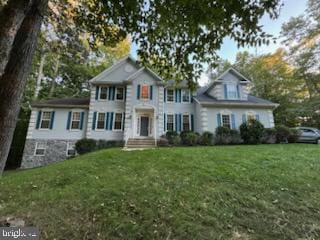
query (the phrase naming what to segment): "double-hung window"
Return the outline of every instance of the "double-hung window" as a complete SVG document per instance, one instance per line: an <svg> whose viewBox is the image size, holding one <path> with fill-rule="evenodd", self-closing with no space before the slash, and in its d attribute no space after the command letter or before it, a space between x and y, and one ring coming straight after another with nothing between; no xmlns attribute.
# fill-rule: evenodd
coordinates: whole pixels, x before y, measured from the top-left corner
<svg viewBox="0 0 320 240"><path fill-rule="evenodd" d="M230 115L228 114L223 114L221 115L222 121L222 126L226 127L231 129L231 122Z"/></svg>
<svg viewBox="0 0 320 240"><path fill-rule="evenodd" d="M169 102L174 102L174 90L172 89L168 89L166 90L167 92L166 97L166 101Z"/></svg>
<svg viewBox="0 0 320 240"><path fill-rule="evenodd" d="M124 98L124 88L122 87L117 87L116 90L116 100L123 100Z"/></svg>
<svg viewBox="0 0 320 240"><path fill-rule="evenodd" d="M122 130L122 124L123 114L121 113L115 113L114 124L114 130Z"/></svg>
<svg viewBox="0 0 320 240"><path fill-rule="evenodd" d="M79 112L72 112L72 118L71 125L71 129L80 129L81 113Z"/></svg>
<svg viewBox="0 0 320 240"><path fill-rule="evenodd" d="M100 87L100 91L99 98L101 100L106 100L108 96L108 87Z"/></svg>
<svg viewBox="0 0 320 240"><path fill-rule="evenodd" d="M183 129L181 130L185 131L189 131L190 129L190 115L188 114L183 114Z"/></svg>
<svg viewBox="0 0 320 240"><path fill-rule="evenodd" d="M105 113L98 113L97 122L97 129L105 129Z"/></svg>
<svg viewBox="0 0 320 240"><path fill-rule="evenodd" d="M51 124L52 114L53 113L49 111L45 111L43 112L42 113L40 127L40 129L49 129Z"/></svg>
<svg viewBox="0 0 320 240"><path fill-rule="evenodd" d="M172 114L167 114L167 131L171 132L174 131L174 115Z"/></svg>
<svg viewBox="0 0 320 240"><path fill-rule="evenodd" d="M145 84L141 86L141 99L149 99L149 86Z"/></svg>
<svg viewBox="0 0 320 240"><path fill-rule="evenodd" d="M238 99L238 95L237 86L236 84L227 84L226 86L227 94L227 98L230 99Z"/></svg>
<svg viewBox="0 0 320 240"><path fill-rule="evenodd" d="M46 147L47 147L47 143L45 142L36 142L35 153L34 155L39 156L43 156L45 155Z"/></svg>
<svg viewBox="0 0 320 240"><path fill-rule="evenodd" d="M191 102L190 101L190 90L186 89L183 89L181 90L182 94L182 102L187 103Z"/></svg>

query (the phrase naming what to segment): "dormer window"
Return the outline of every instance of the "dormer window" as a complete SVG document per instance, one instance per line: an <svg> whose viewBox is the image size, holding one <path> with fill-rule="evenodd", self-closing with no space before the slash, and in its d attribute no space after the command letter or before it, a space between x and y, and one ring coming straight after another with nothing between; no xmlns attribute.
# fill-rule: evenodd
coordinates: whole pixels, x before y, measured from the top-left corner
<svg viewBox="0 0 320 240"><path fill-rule="evenodd" d="M190 90L186 89L182 89L182 101L185 103L189 103L190 101Z"/></svg>
<svg viewBox="0 0 320 240"><path fill-rule="evenodd" d="M141 86L141 99L149 99L149 86L145 84Z"/></svg>
<svg viewBox="0 0 320 240"><path fill-rule="evenodd" d="M238 99L239 97L238 89L238 85L234 84L226 84L225 87L225 95L227 99Z"/></svg>

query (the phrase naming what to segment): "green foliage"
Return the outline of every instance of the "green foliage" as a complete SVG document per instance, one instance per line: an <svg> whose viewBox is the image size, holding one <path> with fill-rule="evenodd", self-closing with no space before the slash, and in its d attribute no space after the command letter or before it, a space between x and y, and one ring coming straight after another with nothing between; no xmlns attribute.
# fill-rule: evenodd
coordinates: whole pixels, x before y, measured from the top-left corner
<svg viewBox="0 0 320 240"><path fill-rule="evenodd" d="M191 131L184 131L180 133L181 143L184 145L190 146L194 146L198 144L199 138L199 134Z"/></svg>
<svg viewBox="0 0 320 240"><path fill-rule="evenodd" d="M156 240L169 239L199 239L203 240L224 239L261 239L265 240L288 239L318 239L319 233L312 227L319 222L319 189L320 147L312 144L290 144L286 145L270 145L195 147L168 148L140 151L122 151L118 149L110 149L80 156L64 162L30 170L6 172L0 182L1 210L1 217L16 216L27 221L42 231L42 240L63 239L74 240L86 239L152 239ZM286 227L275 224L278 219L289 223Z"/></svg>
<svg viewBox="0 0 320 240"><path fill-rule="evenodd" d="M276 129L276 133L277 143L288 143L288 139L290 135L290 128L283 125L278 125L274 128Z"/></svg>
<svg viewBox="0 0 320 240"><path fill-rule="evenodd" d="M265 128L262 135L261 139L261 143L268 144L273 144L277 142L277 130L274 128Z"/></svg>
<svg viewBox="0 0 320 240"><path fill-rule="evenodd" d="M112 35L126 36L126 33L131 34L132 40L139 46L138 55L142 62L150 62L155 66L161 66L161 75L168 79L177 79L177 81L188 79L190 86L194 85L194 80L200 77L203 62L212 63L217 57L217 51L221 46L224 38L228 36L242 46L246 44L254 46L269 42L271 36L265 33L259 24L259 19L266 14L273 19L277 17L280 5L278 0L246 2L238 1L227 1L221 0L217 1L205 0L200 4L196 1L167 1L164 5L163 1L150 1L149 5L142 1L107 1L91 0L82 2L77 12L77 23L88 32L94 32L93 38L89 39L93 43L97 40L107 40L110 33L109 29L114 23L120 30ZM101 26L100 23L110 23L109 26ZM170 72L173 68L176 72ZM227 14L224 9L228 9Z"/></svg>
<svg viewBox="0 0 320 240"><path fill-rule="evenodd" d="M26 112L22 110L19 114L19 119L18 119L14 133L13 140L10 147L10 151L7 160L5 168L7 169L19 168L22 160L24 147L25 145L26 138L29 122L30 111Z"/></svg>
<svg viewBox="0 0 320 240"><path fill-rule="evenodd" d="M257 144L261 142L261 139L263 135L264 130L264 126L257 120L253 120L255 119L248 121L241 124L240 127L240 131L241 137L246 144Z"/></svg>
<svg viewBox="0 0 320 240"><path fill-rule="evenodd" d="M209 146L213 144L213 134L211 132L207 131L206 131L204 132L203 132L199 140L200 145Z"/></svg>
<svg viewBox="0 0 320 240"><path fill-rule="evenodd" d="M175 138L176 138L176 141L177 141L178 137L177 139L176 137L180 135L175 131L167 131L165 137L166 135L167 141L168 139L169 144L173 144L173 142ZM180 137L179 138L181 141Z"/></svg>
<svg viewBox="0 0 320 240"><path fill-rule="evenodd" d="M290 131L290 135L288 137L288 142L291 143L296 143L298 140L300 134L298 130L293 128L291 128Z"/></svg>
<svg viewBox="0 0 320 240"><path fill-rule="evenodd" d="M97 150L97 141L93 139L80 139L82 140L78 140L75 145L75 148L78 154L83 154L91 152Z"/></svg>
<svg viewBox="0 0 320 240"><path fill-rule="evenodd" d="M215 144L219 145L230 144L240 144L242 141L240 135L238 131L234 129L230 129L226 127L220 126L222 127L217 127L215 133L215 138L214 140Z"/></svg>
<svg viewBox="0 0 320 240"><path fill-rule="evenodd" d="M181 137L178 135L174 135L173 137L172 135L171 141L169 141L170 144L174 146L178 146L181 145Z"/></svg>

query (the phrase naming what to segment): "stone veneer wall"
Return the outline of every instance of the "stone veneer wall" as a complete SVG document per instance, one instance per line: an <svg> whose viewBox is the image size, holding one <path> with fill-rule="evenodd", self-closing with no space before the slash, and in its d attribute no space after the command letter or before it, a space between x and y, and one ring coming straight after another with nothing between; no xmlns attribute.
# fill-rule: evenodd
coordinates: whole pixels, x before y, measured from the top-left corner
<svg viewBox="0 0 320 240"><path fill-rule="evenodd" d="M58 162L64 160L68 158L67 153L67 146L68 142L70 143L74 143L78 140L55 140L35 139L27 139L24 150L23 157L21 164L21 168L25 169L26 168L31 168L43 166L56 162ZM34 155L35 152L36 142L44 142L44 141L47 143L47 147L44 156L38 156Z"/></svg>

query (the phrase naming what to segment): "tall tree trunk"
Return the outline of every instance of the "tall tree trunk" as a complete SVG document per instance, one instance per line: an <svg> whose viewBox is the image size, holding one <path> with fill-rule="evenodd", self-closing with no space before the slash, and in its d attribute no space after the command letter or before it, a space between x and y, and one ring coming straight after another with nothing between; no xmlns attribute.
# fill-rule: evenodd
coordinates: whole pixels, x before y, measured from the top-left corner
<svg viewBox="0 0 320 240"><path fill-rule="evenodd" d="M58 79L59 70L60 62L60 56L58 55L56 59L53 71L53 78L52 80L49 94L49 98L51 98L53 95L55 88L56 83Z"/></svg>
<svg viewBox="0 0 320 240"><path fill-rule="evenodd" d="M17 22L21 22L20 27L15 27L18 29L14 37L14 32L9 34L13 34L12 38L14 38L12 46L6 46L5 53L9 52L8 57L8 61L1 61L5 66L2 74L0 74L0 94L1 98L0 105L0 174L2 174L7 158L12 140L13 134L15 128L20 107L20 102L29 72L31 68L32 60L35 50L37 44L37 40L44 14L47 8L48 0L35 0L31 1L21 0L10 0L7 6L12 6L12 3L17 3L16 8L24 6L23 2L32 2L22 21L20 20ZM15 12L21 12L16 9L12 12L8 10L6 12L3 10L1 18L2 19L1 23L8 21L12 21L11 19L21 18L21 14ZM3 40L8 34L1 32L2 31L7 31L14 28L2 28L0 34L1 38L0 43L3 43ZM6 48L11 48L8 52Z"/></svg>
<svg viewBox="0 0 320 240"><path fill-rule="evenodd" d="M43 76L43 71L44 65L46 58L46 54L43 50L41 53L40 65L39 66L37 78L35 90L34 99L37 99L41 88L41 83Z"/></svg>
<svg viewBox="0 0 320 240"><path fill-rule="evenodd" d="M0 14L0 72L0 77L4 72L5 68L9 60L9 57L16 34L20 27L24 19L27 12L30 8L33 0L10 0L5 6L2 10Z"/></svg>

